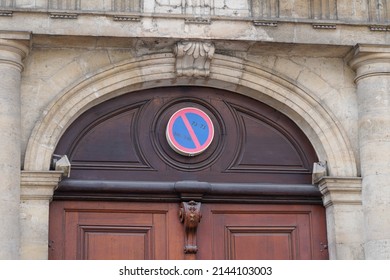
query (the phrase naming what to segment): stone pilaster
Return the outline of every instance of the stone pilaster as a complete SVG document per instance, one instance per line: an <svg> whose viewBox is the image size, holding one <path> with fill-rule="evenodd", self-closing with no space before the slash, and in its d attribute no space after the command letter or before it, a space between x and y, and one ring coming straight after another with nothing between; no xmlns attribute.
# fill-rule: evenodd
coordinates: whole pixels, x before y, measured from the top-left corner
<svg viewBox="0 0 390 280"><path fill-rule="evenodd" d="M364 247L366 259L390 259L390 46L364 45L358 45L350 55L349 60L350 65L356 72L356 78L359 118L359 144L361 165L362 183L362 196L364 219L365 242Z"/></svg>
<svg viewBox="0 0 390 280"><path fill-rule="evenodd" d="M20 234L19 215L20 189L21 149L21 104L20 100L21 74L23 67L22 61L28 53L30 34L24 33L0 32L0 128L0 176L1 180L0 189L0 214L2 222L0 229L0 259L19 259Z"/></svg>
<svg viewBox="0 0 390 280"><path fill-rule="evenodd" d="M21 241L20 259L48 259L48 248L49 214L49 204L53 197L53 193L59 182L61 180L62 172L54 171L41 172L37 171L29 172L24 170L21 174L21 186L20 209Z"/></svg>
<svg viewBox="0 0 390 280"><path fill-rule="evenodd" d="M328 243L329 255L330 259L364 259L363 244L363 218L361 192L361 178L331 177L323 177L318 182L319 188L323 196L323 202L326 209L327 225Z"/></svg>

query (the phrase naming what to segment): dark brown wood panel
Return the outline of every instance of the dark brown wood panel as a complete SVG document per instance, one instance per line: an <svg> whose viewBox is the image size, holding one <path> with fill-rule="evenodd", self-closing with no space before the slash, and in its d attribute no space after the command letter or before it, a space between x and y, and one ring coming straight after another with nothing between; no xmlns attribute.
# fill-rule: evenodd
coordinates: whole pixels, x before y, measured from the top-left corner
<svg viewBox="0 0 390 280"><path fill-rule="evenodd" d="M64 202L56 201L51 204L50 215L50 259L180 259L184 258L182 249L183 239L183 230L177 217L178 209L178 204L152 203L136 203L82 202L70 201Z"/></svg>
<svg viewBox="0 0 390 280"><path fill-rule="evenodd" d="M273 260L282 259L294 259L297 253L296 249L297 237L296 226L226 226L225 231L226 238L225 243L226 252L225 253L225 258L235 260L243 260L248 259L252 260L263 259L269 259Z"/></svg>
<svg viewBox="0 0 390 280"><path fill-rule="evenodd" d="M328 254L321 244L327 244L324 208L320 206L304 205L251 205L229 204L204 204L202 208L203 217L198 229L199 259L262 259L266 260L291 259L328 259Z"/></svg>
<svg viewBox="0 0 390 280"><path fill-rule="evenodd" d="M166 87L134 92L112 99L94 107L82 115L68 129L58 143L55 154L68 156L72 165L71 179L93 180L170 181L193 180L210 182L261 183L281 183L286 184L311 183L311 173L313 162L317 161L316 155L308 140L295 123L276 110L262 103L245 96L218 89L195 87ZM171 148L166 139L166 127L169 119L175 111L189 106L200 108L209 115L215 127L215 137L209 148L202 154L192 157L180 155Z"/></svg>
<svg viewBox="0 0 390 280"><path fill-rule="evenodd" d="M144 227L128 227L122 226L118 227L108 226L79 226L80 234L80 242L81 254L80 258L88 260L120 259L127 260L127 259L136 260L149 260L153 258L152 245L152 226Z"/></svg>

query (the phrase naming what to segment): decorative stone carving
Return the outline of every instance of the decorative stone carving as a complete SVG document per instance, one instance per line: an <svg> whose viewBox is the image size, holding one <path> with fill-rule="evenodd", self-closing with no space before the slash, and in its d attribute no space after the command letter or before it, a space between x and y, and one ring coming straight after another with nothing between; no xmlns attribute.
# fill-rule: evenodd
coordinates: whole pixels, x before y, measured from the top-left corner
<svg viewBox="0 0 390 280"><path fill-rule="evenodd" d="M188 17L190 18L185 18L185 23L200 24L211 24L211 20L210 18L196 17Z"/></svg>
<svg viewBox="0 0 390 280"><path fill-rule="evenodd" d="M192 200L188 202L182 202L180 208L179 215L180 221L184 224L185 230L185 245L184 250L185 254L196 254L198 249L196 239L196 233L198 225L201 219L201 212L200 214L201 203Z"/></svg>
<svg viewBox="0 0 390 280"><path fill-rule="evenodd" d="M0 11L0 16L8 17L12 17L13 16L13 12L11 11Z"/></svg>
<svg viewBox="0 0 390 280"><path fill-rule="evenodd" d="M78 18L78 14L72 13L50 13L50 18L55 19L76 19Z"/></svg>
<svg viewBox="0 0 390 280"><path fill-rule="evenodd" d="M372 25L369 27L371 31L386 31L384 32L390 31L390 26L388 25Z"/></svg>
<svg viewBox="0 0 390 280"><path fill-rule="evenodd" d="M336 29L337 25L336 27L336 24L326 24L320 23L318 24L314 24L312 25L314 29Z"/></svg>
<svg viewBox="0 0 390 280"><path fill-rule="evenodd" d="M176 72L178 76L184 76L205 77L209 76L210 72L210 64L213 57L215 51L215 47L212 43L204 42L196 42L193 41L189 42L181 42L177 43L174 49L176 56Z"/></svg>
<svg viewBox="0 0 390 280"><path fill-rule="evenodd" d="M273 27L277 27L278 24L277 21L272 21L258 20L254 20L253 23L256 26L264 26Z"/></svg>
<svg viewBox="0 0 390 280"><path fill-rule="evenodd" d="M139 22L141 18L138 16L126 16L128 15L120 16L114 15L113 18L114 21L126 21L135 22Z"/></svg>

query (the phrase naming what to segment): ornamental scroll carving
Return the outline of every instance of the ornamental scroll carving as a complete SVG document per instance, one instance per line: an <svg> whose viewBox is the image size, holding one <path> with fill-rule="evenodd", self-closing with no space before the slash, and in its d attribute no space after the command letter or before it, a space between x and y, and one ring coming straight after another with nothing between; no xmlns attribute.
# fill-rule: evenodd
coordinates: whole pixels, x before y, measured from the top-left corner
<svg viewBox="0 0 390 280"><path fill-rule="evenodd" d="M192 201L186 202L182 202L180 208L179 215L180 221L184 224L185 230L185 245L184 250L185 254L196 254L198 250L197 246L196 237L197 228L199 223L201 219L201 212L200 214L201 203L199 202Z"/></svg>
<svg viewBox="0 0 390 280"><path fill-rule="evenodd" d="M176 72L178 76L201 77L206 77L210 75L210 66L215 50L214 44L208 42L188 41L178 42L175 46L174 51L176 55Z"/></svg>

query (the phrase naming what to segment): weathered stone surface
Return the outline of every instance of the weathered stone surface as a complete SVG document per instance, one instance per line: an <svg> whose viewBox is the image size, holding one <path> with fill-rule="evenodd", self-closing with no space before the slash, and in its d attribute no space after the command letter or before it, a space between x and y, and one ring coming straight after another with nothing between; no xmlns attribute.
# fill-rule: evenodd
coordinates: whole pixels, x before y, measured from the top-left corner
<svg viewBox="0 0 390 280"><path fill-rule="evenodd" d="M29 260L34 259L47 259L49 247L48 240L49 203L52 199L54 190L57 186L61 178L62 174L61 172L50 171L48 172L21 172L21 191L20 214L21 235L20 239L21 245L20 258Z"/></svg>
<svg viewBox="0 0 390 280"><path fill-rule="evenodd" d="M390 166L389 162L390 154L390 139L389 135L390 119L390 98L389 91L390 79L389 75L390 69L390 49L386 46L366 46L362 45L356 47L351 58L350 64L356 70L357 74L356 78L359 116L359 140L361 167L361 171L363 179L362 185L363 187L362 196L364 216L365 244L365 254L367 259L390 259L390 248L389 244L390 236L390 221L386 213L390 213Z"/></svg>
<svg viewBox="0 0 390 280"><path fill-rule="evenodd" d="M20 185L21 153L20 147L21 131L21 109L20 98L21 72L23 68L22 59L26 56L28 49L24 41L7 38L17 37L24 37L25 34L16 34L7 33L3 38L0 32L0 74L1 78L0 89L0 141L1 145L0 154L0 176L1 180L0 189L1 194L0 199L0 213L3 225L0 229L0 259L18 259L19 255L20 241L19 237L20 233L20 229L18 221L19 217Z"/></svg>
<svg viewBox="0 0 390 280"><path fill-rule="evenodd" d="M318 181L320 190L323 195L323 199L327 215L327 224L330 259L365 259L363 248L364 242L363 230L364 228L363 222L362 189L361 178L331 177L324 177Z"/></svg>

